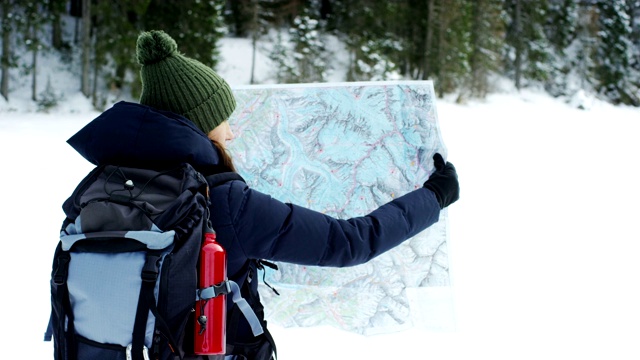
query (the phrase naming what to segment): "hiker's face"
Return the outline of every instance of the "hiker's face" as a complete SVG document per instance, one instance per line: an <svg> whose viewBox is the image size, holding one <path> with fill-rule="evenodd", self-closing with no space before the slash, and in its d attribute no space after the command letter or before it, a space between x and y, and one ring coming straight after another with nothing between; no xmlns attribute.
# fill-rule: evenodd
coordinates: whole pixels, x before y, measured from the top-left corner
<svg viewBox="0 0 640 360"><path fill-rule="evenodd" d="M208 133L207 135L209 139L215 141L222 146L226 148L226 142L231 141L235 137L229 126L228 121L224 121L219 125Z"/></svg>

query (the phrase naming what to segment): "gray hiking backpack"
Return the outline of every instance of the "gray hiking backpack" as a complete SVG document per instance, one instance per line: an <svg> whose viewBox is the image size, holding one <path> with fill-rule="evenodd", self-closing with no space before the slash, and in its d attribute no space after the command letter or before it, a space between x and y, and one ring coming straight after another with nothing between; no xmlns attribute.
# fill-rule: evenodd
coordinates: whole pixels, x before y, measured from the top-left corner
<svg viewBox="0 0 640 360"><path fill-rule="evenodd" d="M249 322L255 335L263 333L260 323L234 283L229 281L214 288L198 289L198 258L209 219L208 185L241 178L235 173L225 173L206 178L187 163L177 168L163 171L106 165L95 168L78 186L63 206L66 216L54 256L51 277L51 296L52 312L45 340L54 340L54 356L56 360L97 359L127 360L192 358L195 302L227 293Z"/></svg>

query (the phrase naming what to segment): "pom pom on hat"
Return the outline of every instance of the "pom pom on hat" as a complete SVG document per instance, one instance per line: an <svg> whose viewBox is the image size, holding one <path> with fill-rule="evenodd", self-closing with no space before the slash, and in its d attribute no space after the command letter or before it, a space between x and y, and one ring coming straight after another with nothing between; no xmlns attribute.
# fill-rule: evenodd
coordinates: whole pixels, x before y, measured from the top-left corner
<svg viewBox="0 0 640 360"><path fill-rule="evenodd" d="M152 31L150 32L144 32L138 37L136 49L137 60L140 65L148 65L156 63L172 55L177 52L177 42L163 31Z"/></svg>
<svg viewBox="0 0 640 360"><path fill-rule="evenodd" d="M137 39L136 52L136 57L141 67L142 93L140 99L140 103L157 109L170 111L183 116L190 120L201 130L206 134L230 117L236 106L236 102L228 83L209 67L194 59L189 58L179 53L175 40L163 31L155 30L141 33Z"/></svg>

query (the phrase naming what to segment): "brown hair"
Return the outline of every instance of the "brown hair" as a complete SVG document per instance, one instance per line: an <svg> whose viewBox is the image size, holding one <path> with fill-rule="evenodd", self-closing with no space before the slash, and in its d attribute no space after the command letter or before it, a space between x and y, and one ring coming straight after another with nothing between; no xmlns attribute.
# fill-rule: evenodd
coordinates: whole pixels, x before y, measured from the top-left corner
<svg viewBox="0 0 640 360"><path fill-rule="evenodd" d="M224 167L225 172L226 171L237 172L232 159L230 155L224 147L218 142L214 140L210 140L218 151L219 156L220 154L221 161L220 166Z"/></svg>

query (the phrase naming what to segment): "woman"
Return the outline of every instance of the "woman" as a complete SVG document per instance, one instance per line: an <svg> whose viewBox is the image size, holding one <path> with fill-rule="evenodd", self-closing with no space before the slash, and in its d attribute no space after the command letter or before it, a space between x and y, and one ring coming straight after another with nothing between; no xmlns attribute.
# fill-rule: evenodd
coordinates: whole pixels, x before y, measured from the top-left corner
<svg viewBox="0 0 640 360"><path fill-rule="evenodd" d="M422 187L394 200L363 217L340 220L300 206L283 203L248 187L242 180L230 181L211 189L211 219L219 241L228 253L228 277L241 286L243 296L249 301L261 320L263 315L257 288L256 273L265 263L260 260L279 261L305 265L342 267L362 264L394 247L438 221L440 210L458 200L459 188L455 168L437 153L434 158L437 169ZM229 85L210 68L178 53L175 41L162 31L151 31L140 34L137 43L137 57L140 64L143 89L139 104L120 102L105 112L69 140L70 144L88 160L95 164L107 164L135 167L164 168L187 162L204 174L235 170L225 149L226 143L235 138L227 120L237 105ZM270 359L275 347L269 334L254 338L246 322L232 309L228 317L227 337L229 354L235 354L236 359Z"/></svg>

